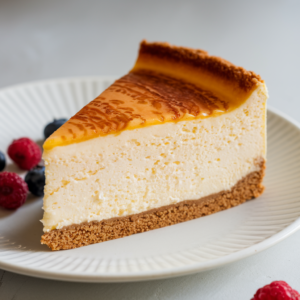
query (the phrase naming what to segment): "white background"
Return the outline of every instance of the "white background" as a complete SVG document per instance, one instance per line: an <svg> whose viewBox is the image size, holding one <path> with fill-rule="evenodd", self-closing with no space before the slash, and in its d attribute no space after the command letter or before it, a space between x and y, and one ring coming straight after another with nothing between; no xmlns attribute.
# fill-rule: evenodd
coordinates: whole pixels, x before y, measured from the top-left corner
<svg viewBox="0 0 300 300"><path fill-rule="evenodd" d="M31 81L58 77L92 75L123 75L131 68L137 55L138 43L144 38L150 41L167 41L174 44L205 49L214 55L221 56L234 63L260 74L268 86L270 97L269 104L288 114L300 122L300 99L299 95L300 79L300 1L277 0L251 1L184 1L137 1L47 0L0 0L0 87ZM107 284L90 284L68 283L37 279L6 272L0 270L0 300L46 300L143 299L231 299L250 299L258 288L274 280L285 280L294 288L300 290L300 231L269 250L223 268L199 274L173 279L137 283Z"/></svg>

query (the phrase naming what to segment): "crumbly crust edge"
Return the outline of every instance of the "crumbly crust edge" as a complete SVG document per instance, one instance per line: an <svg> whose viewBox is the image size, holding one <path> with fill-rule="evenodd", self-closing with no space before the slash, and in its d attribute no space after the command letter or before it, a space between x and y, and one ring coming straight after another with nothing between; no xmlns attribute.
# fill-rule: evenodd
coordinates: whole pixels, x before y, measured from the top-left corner
<svg viewBox="0 0 300 300"><path fill-rule="evenodd" d="M75 224L51 231L43 234L41 243L46 245L52 250L62 250L71 249L102 242L124 237L139 233L172 225L215 213L241 204L248 200L258 197L263 193L264 189L262 182L265 172L265 160L260 160L259 165L261 170L251 173L242 179L230 190L207 196L197 200L189 200L147 211L142 213L129 216L114 218L107 220L88 222L90 223Z"/></svg>

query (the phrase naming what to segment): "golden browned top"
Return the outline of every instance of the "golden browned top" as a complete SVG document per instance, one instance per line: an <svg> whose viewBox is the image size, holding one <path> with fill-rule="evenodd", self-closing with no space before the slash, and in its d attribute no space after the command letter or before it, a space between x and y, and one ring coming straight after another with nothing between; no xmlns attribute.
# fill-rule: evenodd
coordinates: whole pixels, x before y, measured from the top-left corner
<svg viewBox="0 0 300 300"><path fill-rule="evenodd" d="M209 56L205 51L171 46L165 43L149 43L142 41L137 61L133 69L126 75L114 83L98 97L87 105L47 139L43 149L48 150L54 147L66 145L109 134L117 134L126 129L134 129L146 126L199 118L213 117L231 111L242 104L249 96L255 87L262 82L259 76L231 64L223 59Z"/></svg>
<svg viewBox="0 0 300 300"><path fill-rule="evenodd" d="M236 66L226 60L219 57L211 56L204 50L173 46L167 43L159 43L161 42L149 43L145 40L140 43L139 60L143 57L152 57L173 63L189 66L197 70L201 69L220 77L236 83L242 89L247 91L252 89L256 85L258 81L263 82L260 76L251 71L248 71L241 67Z"/></svg>

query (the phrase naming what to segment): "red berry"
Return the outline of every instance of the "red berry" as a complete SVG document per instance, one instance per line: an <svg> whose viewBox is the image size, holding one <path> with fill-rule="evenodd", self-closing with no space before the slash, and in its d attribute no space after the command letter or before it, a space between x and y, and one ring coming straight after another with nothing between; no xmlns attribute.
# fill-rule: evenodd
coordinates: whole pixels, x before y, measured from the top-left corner
<svg viewBox="0 0 300 300"><path fill-rule="evenodd" d="M4 172L0 173L0 206L1 206L7 209L15 209L21 206L25 203L28 191L28 187L26 183L20 176L15 173L9 172Z"/></svg>
<svg viewBox="0 0 300 300"><path fill-rule="evenodd" d="M286 282L282 281L274 281L274 282L259 289L251 300L300 300L300 295L297 291L292 289Z"/></svg>
<svg viewBox="0 0 300 300"><path fill-rule="evenodd" d="M9 156L21 169L28 170L32 169L34 167L40 162L42 154L40 147L34 142L31 139L27 138L21 138L17 140L14 140L8 149L8 154Z"/></svg>

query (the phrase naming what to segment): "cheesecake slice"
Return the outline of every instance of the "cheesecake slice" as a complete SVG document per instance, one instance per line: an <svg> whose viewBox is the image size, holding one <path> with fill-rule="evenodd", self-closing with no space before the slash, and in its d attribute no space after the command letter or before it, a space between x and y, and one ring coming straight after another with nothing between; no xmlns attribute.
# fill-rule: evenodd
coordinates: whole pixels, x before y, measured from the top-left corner
<svg viewBox="0 0 300 300"><path fill-rule="evenodd" d="M266 154L266 102L268 95L264 81L256 74L234 65L223 59L211 56L205 51L173 46L166 43L150 43L143 41L140 46L138 58L134 67L129 73L116 81L99 96L82 109L45 141L43 157L46 167L46 179L43 220L44 232L41 242L53 250L70 249L123 237L194 219L233 207L262 194Z"/></svg>

